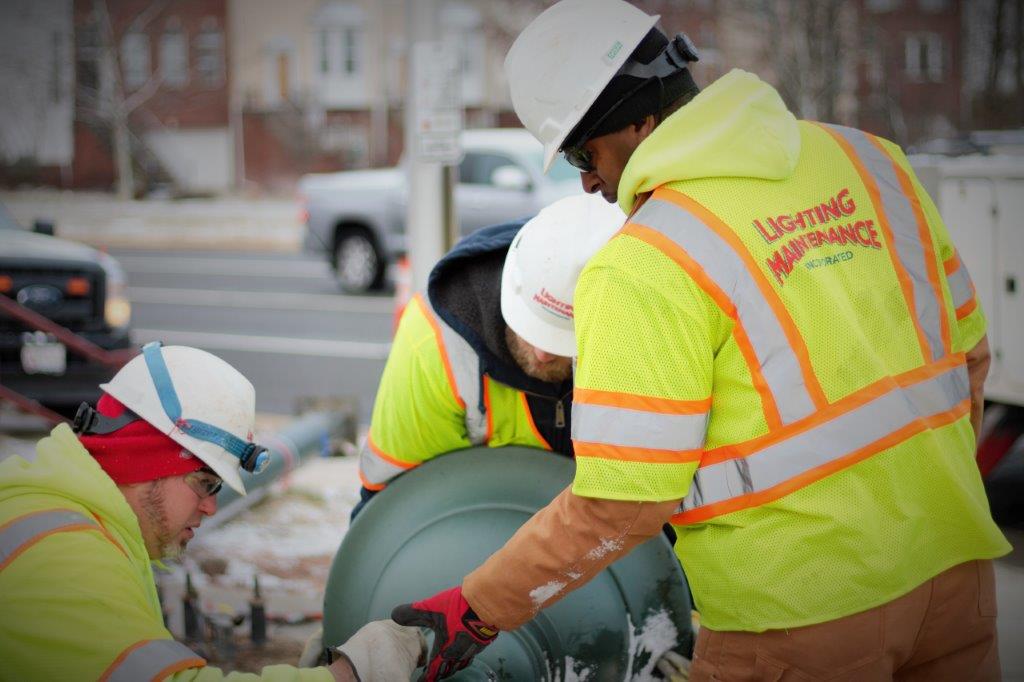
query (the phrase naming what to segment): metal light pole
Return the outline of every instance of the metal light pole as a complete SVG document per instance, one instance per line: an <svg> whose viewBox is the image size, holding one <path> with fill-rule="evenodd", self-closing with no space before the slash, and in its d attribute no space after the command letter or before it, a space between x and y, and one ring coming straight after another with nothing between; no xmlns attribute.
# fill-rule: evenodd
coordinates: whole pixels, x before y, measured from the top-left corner
<svg viewBox="0 0 1024 682"><path fill-rule="evenodd" d="M441 44L438 5L435 0L406 0L407 33L410 44L408 55L408 81L406 101L405 144L409 194L407 208L407 246L415 291L425 291L429 271L451 245L452 235L457 234L453 204L453 167L461 158L460 134L462 126L460 94L461 83L454 46Z"/></svg>

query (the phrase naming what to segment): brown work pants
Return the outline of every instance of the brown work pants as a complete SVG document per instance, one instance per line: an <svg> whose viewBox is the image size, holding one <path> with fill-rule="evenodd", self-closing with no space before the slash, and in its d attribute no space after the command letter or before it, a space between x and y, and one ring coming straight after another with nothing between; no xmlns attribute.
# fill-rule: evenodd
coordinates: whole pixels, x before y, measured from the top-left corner
<svg viewBox="0 0 1024 682"><path fill-rule="evenodd" d="M1000 669L996 635L996 600L992 561L970 561L947 570L900 598L863 612L824 623L786 630L771 630L761 633L701 630L697 638L690 679L694 682L841 680L851 682L891 680L914 682L1000 680Z"/></svg>

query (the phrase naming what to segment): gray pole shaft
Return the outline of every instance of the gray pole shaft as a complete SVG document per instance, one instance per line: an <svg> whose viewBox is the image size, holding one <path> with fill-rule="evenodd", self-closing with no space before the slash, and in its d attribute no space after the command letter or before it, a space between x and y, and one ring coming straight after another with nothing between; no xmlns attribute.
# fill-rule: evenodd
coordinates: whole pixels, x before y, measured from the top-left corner
<svg viewBox="0 0 1024 682"><path fill-rule="evenodd" d="M413 45L418 42L437 41L440 35L436 0L406 0L407 34L409 38L408 82L406 96L405 141L404 147L407 164L409 194L407 208L407 245L415 291L425 291L428 273L445 252L446 232L446 201L450 202L450 193L445 193L444 166L438 163L427 162L417 158L416 99L414 95L414 76L415 70Z"/></svg>
<svg viewBox="0 0 1024 682"><path fill-rule="evenodd" d="M265 436L260 443L269 449L271 457L267 468L259 474L242 472L241 477L248 494L244 498L226 484L217 495L218 512L203 523L199 533L218 527L260 500L266 495L270 484L298 466L307 458L323 453L333 438L337 437L344 429L346 421L345 415L337 412L324 411L306 414L294 420L279 432Z"/></svg>

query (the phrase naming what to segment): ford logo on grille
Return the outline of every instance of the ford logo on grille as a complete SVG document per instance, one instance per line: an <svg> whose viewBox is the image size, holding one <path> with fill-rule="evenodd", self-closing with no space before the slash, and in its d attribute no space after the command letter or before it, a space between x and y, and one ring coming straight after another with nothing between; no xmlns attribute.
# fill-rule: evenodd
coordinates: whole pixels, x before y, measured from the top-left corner
<svg viewBox="0 0 1024 682"><path fill-rule="evenodd" d="M31 308L46 308L51 307L59 303L63 300L63 295L60 289L54 286L48 285L31 285L21 288L16 297L18 302L22 305Z"/></svg>

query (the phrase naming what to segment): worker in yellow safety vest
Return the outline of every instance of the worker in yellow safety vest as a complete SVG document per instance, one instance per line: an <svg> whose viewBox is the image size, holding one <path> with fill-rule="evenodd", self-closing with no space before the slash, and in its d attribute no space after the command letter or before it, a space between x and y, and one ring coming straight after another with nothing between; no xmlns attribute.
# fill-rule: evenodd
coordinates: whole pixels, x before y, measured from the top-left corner
<svg viewBox="0 0 1024 682"><path fill-rule="evenodd" d="M329 667L302 669L282 665L266 667L261 675L222 673L173 637L164 625L150 562L179 555L203 520L217 511L216 493L224 482L244 495L239 468L254 472L265 466L269 453L253 442L254 389L247 379L223 360L196 348L149 344L111 379L95 408L83 403L73 429L62 423L38 443L34 460L11 456L0 463L0 678L7 680L251 680L308 681L409 679L422 652L422 636L414 629L383 621L367 624L339 649L340 658Z"/></svg>
<svg viewBox="0 0 1024 682"><path fill-rule="evenodd" d="M795 119L773 88L747 72L732 71L699 92L686 65L699 57L684 35L668 39L652 17L622 0L562 0L544 11L517 38L505 61L516 114L544 145L547 165L560 152L580 170L584 188L619 204L629 217L623 229L587 264L576 289L577 356L573 432L576 461L575 482L460 585L429 599L395 608L395 620L438 630L429 675L435 679L463 666L501 630L513 630L654 533L669 518L679 536L676 546L701 616L691 679L993 680L999 677L992 559L1011 549L992 520L974 457L989 358L984 319L966 270L930 198L897 145L860 130Z"/></svg>
<svg viewBox="0 0 1024 682"><path fill-rule="evenodd" d="M483 228L460 241L430 272L426 296L416 295L403 313L377 393L370 428L360 453L361 501L353 511L353 519L370 498L396 476L442 454L473 446L499 447L513 445L541 448L571 457L571 357L575 352L572 303L576 280L585 263L621 225L625 217L618 208L587 194L578 194L551 203L530 220Z"/></svg>

